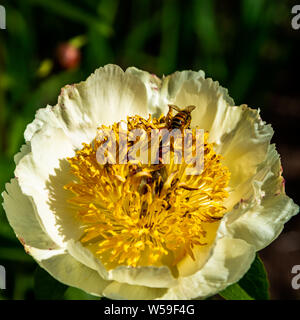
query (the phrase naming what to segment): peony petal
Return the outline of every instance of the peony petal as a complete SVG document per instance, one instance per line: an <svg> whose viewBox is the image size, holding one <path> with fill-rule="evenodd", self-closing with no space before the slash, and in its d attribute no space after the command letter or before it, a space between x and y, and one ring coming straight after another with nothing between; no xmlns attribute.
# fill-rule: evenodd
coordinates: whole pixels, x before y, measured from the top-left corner
<svg viewBox="0 0 300 320"><path fill-rule="evenodd" d="M224 156L224 164L229 168L231 175L230 186L234 187L255 174L257 165L265 159L267 151L273 132L271 126L265 124L261 119L259 115L259 111L251 109L244 105L239 107L234 107L230 106L233 102L231 98L227 95L227 91L219 86L218 82L214 82L210 79L205 79L200 77L196 80L194 79L185 81L174 99L174 104L181 106L194 105L197 107L192 113L192 126L198 126L203 129L209 131L209 137L210 141L215 143L215 151Z"/></svg>
<svg viewBox="0 0 300 320"><path fill-rule="evenodd" d="M35 120L27 126L24 136L26 141L30 141L33 136L46 124L56 128L61 128L70 139L76 148L80 148L83 142L88 143L95 137L97 128L102 124L107 125L122 120L126 120L127 116L138 114L145 117L148 115L147 104L147 90L143 82L135 75L130 72L125 73L121 68L115 65L106 65L105 67L97 69L87 80L78 84L64 86L58 99L58 103L55 107L47 106L47 108L38 110Z"/></svg>
<svg viewBox="0 0 300 320"><path fill-rule="evenodd" d="M178 71L164 78L163 77L163 82L161 91L162 95L166 97L166 98L169 102L173 102L178 93L182 88L183 85L188 81L197 81L200 79L204 79L205 77L205 73L201 70L197 72L190 70L186 70L184 71Z"/></svg>
<svg viewBox="0 0 300 320"><path fill-rule="evenodd" d="M126 266L121 266L109 271L109 280L114 280L118 282L130 284L130 285L145 286L153 288L170 287L174 286L177 282L177 278L176 280L171 273L170 269L167 267L154 267L150 266L146 267L138 267L134 268Z"/></svg>
<svg viewBox="0 0 300 320"><path fill-rule="evenodd" d="M234 105L234 101L228 94L227 90L220 86L218 82L213 82L211 78L204 79L204 73L200 72L199 73L186 71L185 73L182 73L171 75L168 82L168 76L164 82L165 85L162 90L163 94L167 94L169 101L182 108L184 108L189 105L195 105L197 108L192 113L192 126L197 125L206 130L210 130L213 124L214 119L219 117L229 105Z"/></svg>
<svg viewBox="0 0 300 320"><path fill-rule="evenodd" d="M219 221L212 223L203 223L203 229L207 232L205 242L208 244L204 245L198 246L193 249L193 252L195 259L194 261L189 255L177 264L177 268L179 273L179 277L184 277L189 276L193 274L202 268L209 258L215 242L216 235L220 222Z"/></svg>
<svg viewBox="0 0 300 320"><path fill-rule="evenodd" d="M260 165L255 176L248 181L232 194L232 202L235 199L242 199L224 219L221 224L219 232L224 235L229 235L235 238L243 239L256 248L256 250L260 250L270 244L281 232L285 223L293 216L298 213L299 207L290 198L285 195L283 185L283 179L281 176L281 168L279 156L273 144L269 148L267 159Z"/></svg>
<svg viewBox="0 0 300 320"><path fill-rule="evenodd" d="M49 106L38 110L35 117L34 121L28 125L25 131L24 136L27 143L31 141L32 137L36 134L41 134L41 130L46 126L48 126L62 130L70 140L75 149L79 149L82 147L82 143L89 143L96 136L97 127L93 126L92 121L82 114L83 110L79 110L76 105L69 106L71 107L67 109L63 104L59 104L53 107ZM86 119L83 123L82 118ZM61 95L59 99L61 101Z"/></svg>
<svg viewBox="0 0 300 320"><path fill-rule="evenodd" d="M14 157L14 161L17 166L18 164L22 158L26 155L31 152L31 148L29 143L22 145L20 150L21 151L17 153Z"/></svg>
<svg viewBox="0 0 300 320"><path fill-rule="evenodd" d="M161 108L160 106L166 103L166 102L162 100L162 96L160 93L162 82L156 75L148 73L148 72L140 70L134 67L131 67L126 69L126 74L131 74L139 78L144 84L146 88L147 92L147 96L148 104L147 102L148 109L148 113L152 114L154 116L159 117L161 114Z"/></svg>
<svg viewBox="0 0 300 320"><path fill-rule="evenodd" d="M278 237L287 221L293 216L299 212L299 207L290 198L285 195L278 195L277 197L271 198L262 202L262 204L254 207L245 209L238 214L239 217L234 220L234 216L229 214L225 221L226 225L226 231L223 231L224 234L230 234L236 238L243 239L254 246L257 251L262 249L268 245Z"/></svg>
<svg viewBox="0 0 300 320"><path fill-rule="evenodd" d="M114 281L106 287L103 293L104 296L110 299L127 300L150 300L157 299L163 296L168 290L164 288L152 288L143 286L131 285Z"/></svg>
<svg viewBox="0 0 300 320"><path fill-rule="evenodd" d="M19 185L17 179L12 179L11 182L6 184L6 190L8 191L1 193L4 200L3 205L7 215L8 220L13 229L23 245L26 244L26 245L35 247L40 249L57 248L56 244L52 240L44 230L41 225L38 217L35 212L34 206L30 197L24 195L21 190Z"/></svg>
<svg viewBox="0 0 300 320"><path fill-rule="evenodd" d="M72 239L67 242L67 249L69 254L75 258L75 259L89 268L94 270L98 272L102 278L106 280L110 280L107 271L99 259L89 250L82 245L80 241L75 241Z"/></svg>
<svg viewBox="0 0 300 320"><path fill-rule="evenodd" d="M43 268L48 272L56 279L61 282L67 285L81 289L92 295L101 296L103 295L103 290L112 282L103 280L100 276L96 271L89 268L82 264L76 260L62 249L56 250L41 250L34 248L30 248L28 251L40 265Z"/></svg>
<svg viewBox="0 0 300 320"><path fill-rule="evenodd" d="M22 191L25 195L31 197L32 199L43 228L54 241L60 246L64 246L64 235L60 229L59 218L51 208L50 197L50 192L48 187L50 176L56 176L56 169L60 168L60 160L74 155L73 147L69 140L64 133L62 129L57 129L45 125L39 132L32 137L31 142L31 152L22 158L16 168L15 173ZM78 233L78 222L69 233L74 233L75 237ZM72 223L74 219L74 214L67 221ZM65 174L69 174L69 170L65 170Z"/></svg>
<svg viewBox="0 0 300 320"><path fill-rule="evenodd" d="M70 254L77 260L83 264L94 270L98 271L101 276L106 280L110 280L128 284L133 285L153 287L156 288L166 287L170 287L176 284L177 280L171 273L170 269L166 267L139 267L135 268L124 266L120 266L114 269L107 271L99 259L97 259L94 253L97 249L97 244L94 248L92 244L87 248L82 245L80 241L69 240L67 244L67 249Z"/></svg>
<svg viewBox="0 0 300 320"><path fill-rule="evenodd" d="M147 91L145 86L141 80L136 76L129 73L125 73L120 67L113 65L108 65L97 70L84 82L70 86L66 86L62 91L58 104L64 117L65 122L72 131L72 128L82 124L84 125L87 120L91 121L92 126L96 128L100 125L108 125L125 119L131 115L139 114L142 116L147 116ZM80 123L73 121L81 115Z"/></svg>
<svg viewBox="0 0 300 320"><path fill-rule="evenodd" d="M242 240L238 239L233 239L228 237L224 237L217 240L216 244L210 257L202 269L191 276L185 277L180 277L178 285L168 290L160 299L174 300L183 299L204 298L212 295L222 290L231 284L237 282L247 271L250 267L255 257L255 252L254 247Z"/></svg>
<svg viewBox="0 0 300 320"><path fill-rule="evenodd" d="M195 72L190 70L178 72L176 72L166 77L161 80L156 76L147 72L131 67L126 70L126 74L128 72L138 77L142 80L145 85L147 89L148 99L148 112L155 117L159 117L162 113L165 114L168 112L168 104L172 104L175 96L180 89L184 82L188 80L193 79L203 78L205 74L203 71Z"/></svg>
<svg viewBox="0 0 300 320"><path fill-rule="evenodd" d="M233 130L222 135L221 139L221 144L214 149L224 157L223 163L229 168L231 175L229 187L237 188L256 173L257 168L266 158L271 139L273 135L273 130L270 125L266 125L261 119L259 115L259 111L251 109L245 106L241 106L240 118ZM224 120L224 127L226 126L226 122Z"/></svg>

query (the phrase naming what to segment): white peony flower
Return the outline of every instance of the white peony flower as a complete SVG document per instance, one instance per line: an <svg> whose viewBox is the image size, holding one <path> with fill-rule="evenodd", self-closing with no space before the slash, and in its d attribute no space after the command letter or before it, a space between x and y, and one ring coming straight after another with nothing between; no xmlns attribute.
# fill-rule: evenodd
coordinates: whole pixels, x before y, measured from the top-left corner
<svg viewBox="0 0 300 320"><path fill-rule="evenodd" d="M254 259L255 253L270 244L281 232L285 224L299 209L285 193L280 160L274 145L270 143L273 133L272 127L261 120L259 112L244 105L236 106L226 90L210 79L206 79L203 72L184 71L175 73L162 79L135 68L128 68L124 73L118 66L108 65L99 69L84 82L63 87L57 105L38 110L35 120L28 125L24 135L26 143L15 157L15 178L8 183L3 194L5 210L10 224L27 252L57 280L95 295L119 299L183 299L204 298L217 293L238 280L246 273ZM115 129L120 120L131 128L154 129L165 123L169 104L185 107L191 105L197 106L192 113L191 127L205 129L204 170L200 176L186 176L185 165L170 163L155 178L150 166L135 164L100 165L96 159L95 145L98 127Z"/></svg>

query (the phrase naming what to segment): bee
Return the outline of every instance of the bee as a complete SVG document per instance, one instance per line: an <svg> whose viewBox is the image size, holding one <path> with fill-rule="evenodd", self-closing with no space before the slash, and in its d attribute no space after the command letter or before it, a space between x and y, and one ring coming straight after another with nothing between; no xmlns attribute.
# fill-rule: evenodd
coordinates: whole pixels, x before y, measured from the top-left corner
<svg viewBox="0 0 300 320"><path fill-rule="evenodd" d="M168 105L169 109L168 113L166 117L166 122L168 129L188 129L191 123L191 112L197 107L193 105L192 105L185 107L187 108L181 109L175 105ZM173 109L178 112L173 118L172 114L172 111Z"/></svg>
<svg viewBox="0 0 300 320"><path fill-rule="evenodd" d="M169 106L169 110L165 119L165 123L166 127L168 130L177 129L184 130L182 129L187 129L190 127L191 121L191 112L197 107L193 105L192 105L185 107L187 108L181 109L175 105L167 105ZM162 146L165 142L165 140L169 138L167 134L166 136L161 139L159 146L158 154L159 156L159 162L161 165L162 153ZM173 109L177 111L177 113L173 118L172 112Z"/></svg>
<svg viewBox="0 0 300 320"><path fill-rule="evenodd" d="M188 129L191 123L191 113L196 107L192 105L185 107L187 108L181 109L175 105L169 105L169 110L164 122L166 122L161 124L161 129L166 128L169 130L176 129ZM158 158L160 163L153 165L151 172L151 178L148 178L147 183L155 183L155 192L160 195L162 191L165 182L167 178L167 174L165 165L163 164L162 157L162 149L163 144L168 137L166 134L161 140L159 144L158 153ZM190 188L184 185L179 187L185 188L189 190L193 190L196 188ZM172 113L173 109L178 113L173 117ZM143 190L144 193L147 192L145 188Z"/></svg>

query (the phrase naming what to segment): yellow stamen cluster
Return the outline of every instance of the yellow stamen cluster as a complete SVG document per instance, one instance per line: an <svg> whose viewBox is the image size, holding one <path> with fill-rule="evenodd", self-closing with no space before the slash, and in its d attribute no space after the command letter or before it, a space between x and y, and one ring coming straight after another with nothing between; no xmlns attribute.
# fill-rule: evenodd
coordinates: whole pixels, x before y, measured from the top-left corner
<svg viewBox="0 0 300 320"><path fill-rule="evenodd" d="M206 244L206 232L203 224L209 222L215 222L222 218L226 210L222 203L228 195L226 190L230 175L228 170L221 162L221 156L215 153L212 144L208 143L208 132L204 136L204 169L200 175L187 175L186 170L190 165L185 163L177 164L172 157L169 164L146 164L137 163L117 164L99 164L96 157L97 148L103 143L96 139L90 144L84 144L82 149L76 152L76 156L68 159L75 180L64 187L76 195L69 201L78 206L78 217L84 227L84 234L81 239L82 243L93 251L108 270L119 265L133 266L155 266L168 265L173 266L188 254L194 259L193 248ZM126 124L128 131L139 128L148 132L152 129L158 129L164 127L165 117L144 119L138 116L128 117ZM116 134L118 138L120 123L109 126ZM128 149L132 148L132 143L128 142Z"/></svg>

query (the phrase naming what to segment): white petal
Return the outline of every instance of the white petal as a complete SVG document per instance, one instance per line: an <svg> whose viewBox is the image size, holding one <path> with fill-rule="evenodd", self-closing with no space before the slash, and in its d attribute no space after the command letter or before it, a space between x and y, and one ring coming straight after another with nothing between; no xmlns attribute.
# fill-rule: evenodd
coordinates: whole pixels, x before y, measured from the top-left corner
<svg viewBox="0 0 300 320"><path fill-rule="evenodd" d="M25 131L24 136L26 141L30 142L32 138L35 134L41 134L41 130L45 130L44 127L48 126L62 130L70 140L71 144L77 149L81 149L83 143L90 143L92 139L94 139L96 135L97 127L93 126L92 120L83 114L84 110L80 110L76 104L72 105L68 108L64 107L66 105L61 103L53 107L52 106L48 106L37 111L34 121L28 125ZM66 91L63 89L61 95ZM59 98L59 102L60 100L63 98Z"/></svg>
<svg viewBox="0 0 300 320"><path fill-rule="evenodd" d="M115 65L106 65L105 67L97 69L87 80L78 84L64 86L58 99L58 103L55 107L47 106L47 108L38 110L35 120L26 127L25 136L26 141L30 141L33 135L38 132L45 124L50 125L56 128L62 128L67 136L71 139L73 145L79 149L83 142L89 143L95 136L97 128L102 124L107 125L122 120L126 120L127 116L137 114L146 117L148 113L147 89L142 81L135 75L129 72L125 73L121 68Z"/></svg>
<svg viewBox="0 0 300 320"><path fill-rule="evenodd" d="M105 289L103 293L104 296L111 299L126 300L151 300L159 298L163 296L167 291L167 289L161 288L153 288L142 286L131 285L123 283L115 282L115 281L108 285Z"/></svg>
<svg viewBox="0 0 300 320"><path fill-rule="evenodd" d="M281 176L280 161L279 156L275 149L274 144L269 147L268 157L259 167L255 176L253 177L232 194L232 201L238 198L242 199L223 220L220 227L219 232L224 235L229 235L236 238L242 239L255 246L256 250L260 250L270 244L281 232L285 223L293 216L298 213L299 207L290 198L285 195L283 185L283 179Z"/></svg>
<svg viewBox="0 0 300 320"><path fill-rule="evenodd" d="M93 250L89 250L90 248L84 248L79 241L69 240L67 243L67 249L70 254L77 260L88 267L99 272L102 278L106 280L110 280L118 282L132 285L152 287L154 288L169 287L175 285L177 281L171 273L168 267L140 267L134 268L126 266L120 266L114 269L107 271L101 262L94 254L95 248Z"/></svg>
<svg viewBox="0 0 300 320"><path fill-rule="evenodd" d="M61 129L57 129L45 125L39 132L32 137L31 142L31 152L22 158L16 168L15 173L23 194L32 198L37 214L39 217L43 228L53 240L60 246L64 246L64 242L67 235L65 231L68 229L64 223L64 230L61 229L61 223L62 217L57 216L51 201L51 179L55 179L57 186L61 186L61 195L64 195L63 185L58 183L58 180L63 180L63 174L69 174L68 168L64 168L60 170L61 163L60 159L64 159L74 155L73 147L69 140ZM75 237L78 233L78 228L73 228L69 233L74 233ZM75 222L74 216L69 216L67 222ZM57 178L58 172L62 174ZM65 216L68 214L65 211Z"/></svg>
<svg viewBox="0 0 300 320"><path fill-rule="evenodd" d="M240 117L239 121L235 125L232 131L223 134L220 139L221 141L220 145L215 148L216 152L221 154L224 158L223 163L229 168L231 175L229 185L234 188L238 188L240 184L241 184L251 177L253 177L256 172L258 165L266 159L270 141L273 135L273 131L270 125L266 125L261 119L259 115L259 111L251 109L245 106L241 106L240 108L243 112L239 111ZM232 115L238 109L233 109L234 111L227 113ZM226 122L224 121L224 127L226 127Z"/></svg>
<svg viewBox="0 0 300 320"><path fill-rule="evenodd" d="M83 290L90 294L99 296L103 296L103 291L111 282L103 280L97 272L87 267L76 260L62 249L49 251L50 250L42 250L31 248L29 252L39 264L43 268L47 270L54 278L63 283L67 285L75 287Z"/></svg>
<svg viewBox="0 0 300 320"><path fill-rule="evenodd" d="M137 77L129 73L124 73L120 67L113 65L106 65L105 67L98 69L84 82L71 86L67 86L63 89L58 103L64 113L64 118L67 125L72 128L75 123L74 121L75 115L78 120L78 114L81 114L80 124L84 124L87 119L91 120L92 126L96 127L102 124L106 125L126 119L130 115L140 114L142 116L147 116L147 93L146 88L142 81ZM76 127L79 127L77 121Z"/></svg>
<svg viewBox="0 0 300 320"><path fill-rule="evenodd" d="M203 223L203 227L207 234L205 239L206 245L200 246L196 246L193 250L193 252L195 259L194 261L189 255L177 264L177 267L180 277L184 277L189 276L200 270L207 261L211 255L211 251L214 245L217 231L220 223L219 222L212 223Z"/></svg>
<svg viewBox="0 0 300 320"><path fill-rule="evenodd" d="M14 157L14 161L17 166L19 162L25 155L26 155L31 152L31 148L29 143L27 144L25 144L21 146L20 152L17 153Z"/></svg>
<svg viewBox="0 0 300 320"><path fill-rule="evenodd" d="M167 267L138 267L134 268L125 266L121 266L109 271L109 280L114 280L118 282L130 284L130 285L145 286L153 288L170 287L174 286L178 281L173 277L169 268Z"/></svg>
<svg viewBox="0 0 300 320"><path fill-rule="evenodd" d="M257 110L251 109L244 105L239 107L231 106L233 102L231 98L227 95L227 91L219 86L217 82L199 77L196 81L195 79L185 81L180 89L174 99L174 103L179 106L195 105L197 107L192 113L192 126L198 126L203 129L209 131L209 141L215 143L215 151L224 156L224 163L229 169L231 173L230 186L234 186L254 175L257 165L265 159L269 143L273 134L272 128L264 123L261 119Z"/></svg>
<svg viewBox="0 0 300 320"><path fill-rule="evenodd" d="M1 193L4 200L3 205L7 215L8 220L15 232L20 241L28 246L32 246L37 248L44 249L52 248L53 249L57 247L56 245L44 230L41 225L38 217L35 212L31 199L23 194L19 186L17 179L12 179L11 182L6 184L6 190L8 191Z"/></svg>
<svg viewBox="0 0 300 320"><path fill-rule="evenodd" d="M178 285L172 288L169 288L166 294L159 298L169 300L203 298L213 295L222 290L231 284L237 282L247 271L250 267L255 257L255 251L253 246L251 246L245 241L238 239L233 239L228 237L224 237L217 240L211 256L201 270L191 276L185 277L181 277Z"/></svg>
<svg viewBox="0 0 300 320"><path fill-rule="evenodd" d="M228 94L228 90L220 86L218 82L213 82L211 78L204 79L204 73L200 72L199 73L193 72L186 72L184 73L176 73L170 77L168 82L168 76L164 82L164 85L166 82L169 101L182 108L183 108L189 105L195 105L197 108L192 113L192 125L200 125L200 127L206 130L210 130L213 124L214 119L219 116L218 113L222 112L229 105L234 105L234 101ZM166 87L164 87L163 92L166 91Z"/></svg>
<svg viewBox="0 0 300 320"><path fill-rule="evenodd" d="M152 99L149 107L149 111L154 117L159 117L162 113L166 115L168 111L168 105L173 103L176 95L181 89L185 82L189 80L197 80L205 76L204 72L201 70L197 72L189 70L182 71L178 71L168 76L163 78L161 82L158 82L158 78L154 76L139 70L132 68L135 73L139 75L142 80L145 84L148 90L151 94ZM180 107L184 107L183 105Z"/></svg>
<svg viewBox="0 0 300 320"><path fill-rule="evenodd" d="M172 274L169 268L165 267L140 267L134 268L126 266L120 266L114 269L107 271L104 266L99 259L97 259L93 252L97 249L85 248L79 241L69 240L67 243L67 250L75 259L84 264L90 268L95 270L106 280L111 280L132 285L154 287L159 287L157 288L166 287L170 287L176 284L177 280Z"/></svg>
<svg viewBox="0 0 300 320"><path fill-rule="evenodd" d="M74 257L76 260L85 265L89 268L94 270L98 272L102 278L106 280L110 280L107 271L99 259L89 250L82 245L80 241L75 241L72 239L67 242L67 249L70 255Z"/></svg>
<svg viewBox="0 0 300 320"><path fill-rule="evenodd" d="M178 71L164 78L163 79L163 83L161 92L170 102L174 101L175 98L187 81L188 81L192 80L197 81L200 79L204 79L205 75L205 73L201 70L197 72L189 70L184 70L186 71Z"/></svg>
<svg viewBox="0 0 300 320"><path fill-rule="evenodd" d="M145 71L140 70L134 67L131 67L126 70L126 74L131 74L139 78L144 84L146 88L147 92L147 98L148 102L147 105L148 109L148 113L150 113L155 116L159 117L161 114L161 110L160 106L164 103L161 98L163 97L160 93L161 86L162 82L158 77Z"/></svg>

